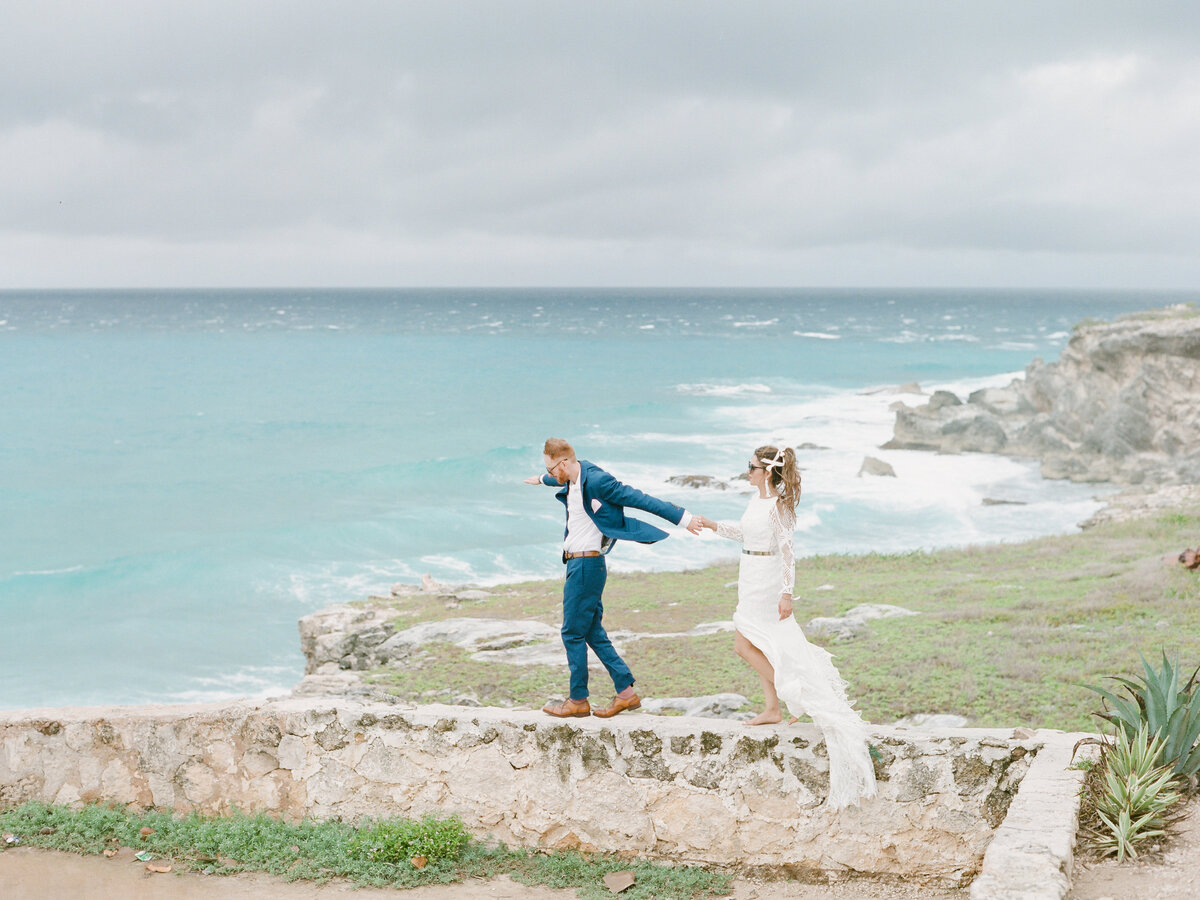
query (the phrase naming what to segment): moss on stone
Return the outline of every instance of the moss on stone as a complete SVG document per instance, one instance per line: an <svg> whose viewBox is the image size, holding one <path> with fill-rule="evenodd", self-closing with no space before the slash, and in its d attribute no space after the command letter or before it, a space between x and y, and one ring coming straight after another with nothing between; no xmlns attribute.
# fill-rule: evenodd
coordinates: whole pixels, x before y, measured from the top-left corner
<svg viewBox="0 0 1200 900"><path fill-rule="evenodd" d="M650 778L665 782L673 781L675 777L660 757L637 756L629 760L627 775L631 777Z"/></svg>
<svg viewBox="0 0 1200 900"><path fill-rule="evenodd" d="M695 751L696 745L696 739L694 735L686 735L682 736L671 736L670 743L671 752L677 755L690 755Z"/></svg>
<svg viewBox="0 0 1200 900"><path fill-rule="evenodd" d="M794 757L788 760L788 766L794 776L816 796L821 797L827 796L829 788L829 775L827 770L820 769L806 760Z"/></svg>
<svg viewBox="0 0 1200 900"><path fill-rule="evenodd" d="M340 749L349 743L347 730L334 721L314 733L314 740L323 750L330 751Z"/></svg>
<svg viewBox="0 0 1200 900"><path fill-rule="evenodd" d="M630 738L637 753L646 756L656 756L660 754L662 749L662 740L654 731L648 730L630 731Z"/></svg>
<svg viewBox="0 0 1200 900"><path fill-rule="evenodd" d="M986 798L983 805L983 816L989 827L995 829L1003 822L1016 790L997 787Z"/></svg>
<svg viewBox="0 0 1200 900"><path fill-rule="evenodd" d="M741 737L738 741L731 761L735 764L756 762L768 758L772 749L779 744L779 738L776 734L763 739L756 739L745 736Z"/></svg>
<svg viewBox="0 0 1200 900"><path fill-rule="evenodd" d="M585 770L588 774L611 768L612 763L607 749L599 738L581 733L579 741L580 756Z"/></svg>
<svg viewBox="0 0 1200 900"><path fill-rule="evenodd" d="M937 774L933 769L919 760L914 760L908 771L901 781L896 798L897 802L910 802L927 796L935 791L937 782Z"/></svg>
<svg viewBox="0 0 1200 900"><path fill-rule="evenodd" d="M972 795L982 790L994 776L993 768L979 755L955 756L952 761L952 773L960 795Z"/></svg>

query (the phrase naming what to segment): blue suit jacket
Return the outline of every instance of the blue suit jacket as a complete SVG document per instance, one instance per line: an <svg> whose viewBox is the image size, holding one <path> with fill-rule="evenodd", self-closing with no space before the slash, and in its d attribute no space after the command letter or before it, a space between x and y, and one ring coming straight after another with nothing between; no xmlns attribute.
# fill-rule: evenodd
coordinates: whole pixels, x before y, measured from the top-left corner
<svg viewBox="0 0 1200 900"><path fill-rule="evenodd" d="M603 552L607 554L615 541L621 539L644 543L654 543L669 536L667 532L636 519L626 517L624 508L628 506L647 511L677 525L681 522L684 511L681 507L654 497L621 482L604 470L585 460L580 460L579 485L583 492L584 509L605 538ZM567 507L569 484L562 484L555 497ZM542 484L557 487L561 484L549 474L542 476Z"/></svg>

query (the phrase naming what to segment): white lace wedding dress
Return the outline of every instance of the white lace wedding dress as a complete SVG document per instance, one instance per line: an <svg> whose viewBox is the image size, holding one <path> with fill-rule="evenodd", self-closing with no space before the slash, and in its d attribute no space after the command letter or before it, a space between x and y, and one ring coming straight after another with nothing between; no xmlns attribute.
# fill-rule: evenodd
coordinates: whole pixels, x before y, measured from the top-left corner
<svg viewBox="0 0 1200 900"><path fill-rule="evenodd" d="M793 533L796 519L792 510L781 510L775 496L753 498L739 523L718 522L717 535L743 543L738 585L738 603L732 619L737 630L766 656L775 671L775 687L780 699L794 715L808 714L823 733L829 757L830 785L827 806L835 810L875 794L874 768L868 751L868 727L846 699L846 686L827 651L808 642L793 615L781 621L777 610L781 592L794 590Z"/></svg>

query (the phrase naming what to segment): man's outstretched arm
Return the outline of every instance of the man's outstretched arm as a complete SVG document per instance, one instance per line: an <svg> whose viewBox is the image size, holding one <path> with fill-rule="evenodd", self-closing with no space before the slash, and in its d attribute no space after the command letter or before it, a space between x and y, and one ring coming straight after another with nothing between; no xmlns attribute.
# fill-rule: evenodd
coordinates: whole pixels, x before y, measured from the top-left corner
<svg viewBox="0 0 1200 900"><path fill-rule="evenodd" d="M702 527L698 518L690 515L686 510L672 503L662 500L623 483L608 473L602 470L593 476L592 489L593 493L617 505L636 508L656 515L676 525L681 525L693 534L699 534Z"/></svg>

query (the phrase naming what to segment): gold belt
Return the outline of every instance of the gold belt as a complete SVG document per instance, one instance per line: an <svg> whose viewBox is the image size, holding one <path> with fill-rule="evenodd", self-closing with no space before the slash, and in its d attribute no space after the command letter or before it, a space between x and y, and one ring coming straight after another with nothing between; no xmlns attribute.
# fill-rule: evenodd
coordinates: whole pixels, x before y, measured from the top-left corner
<svg viewBox="0 0 1200 900"><path fill-rule="evenodd" d="M776 555L774 551L759 551L742 549L742 553L745 555L758 556L772 556Z"/></svg>

